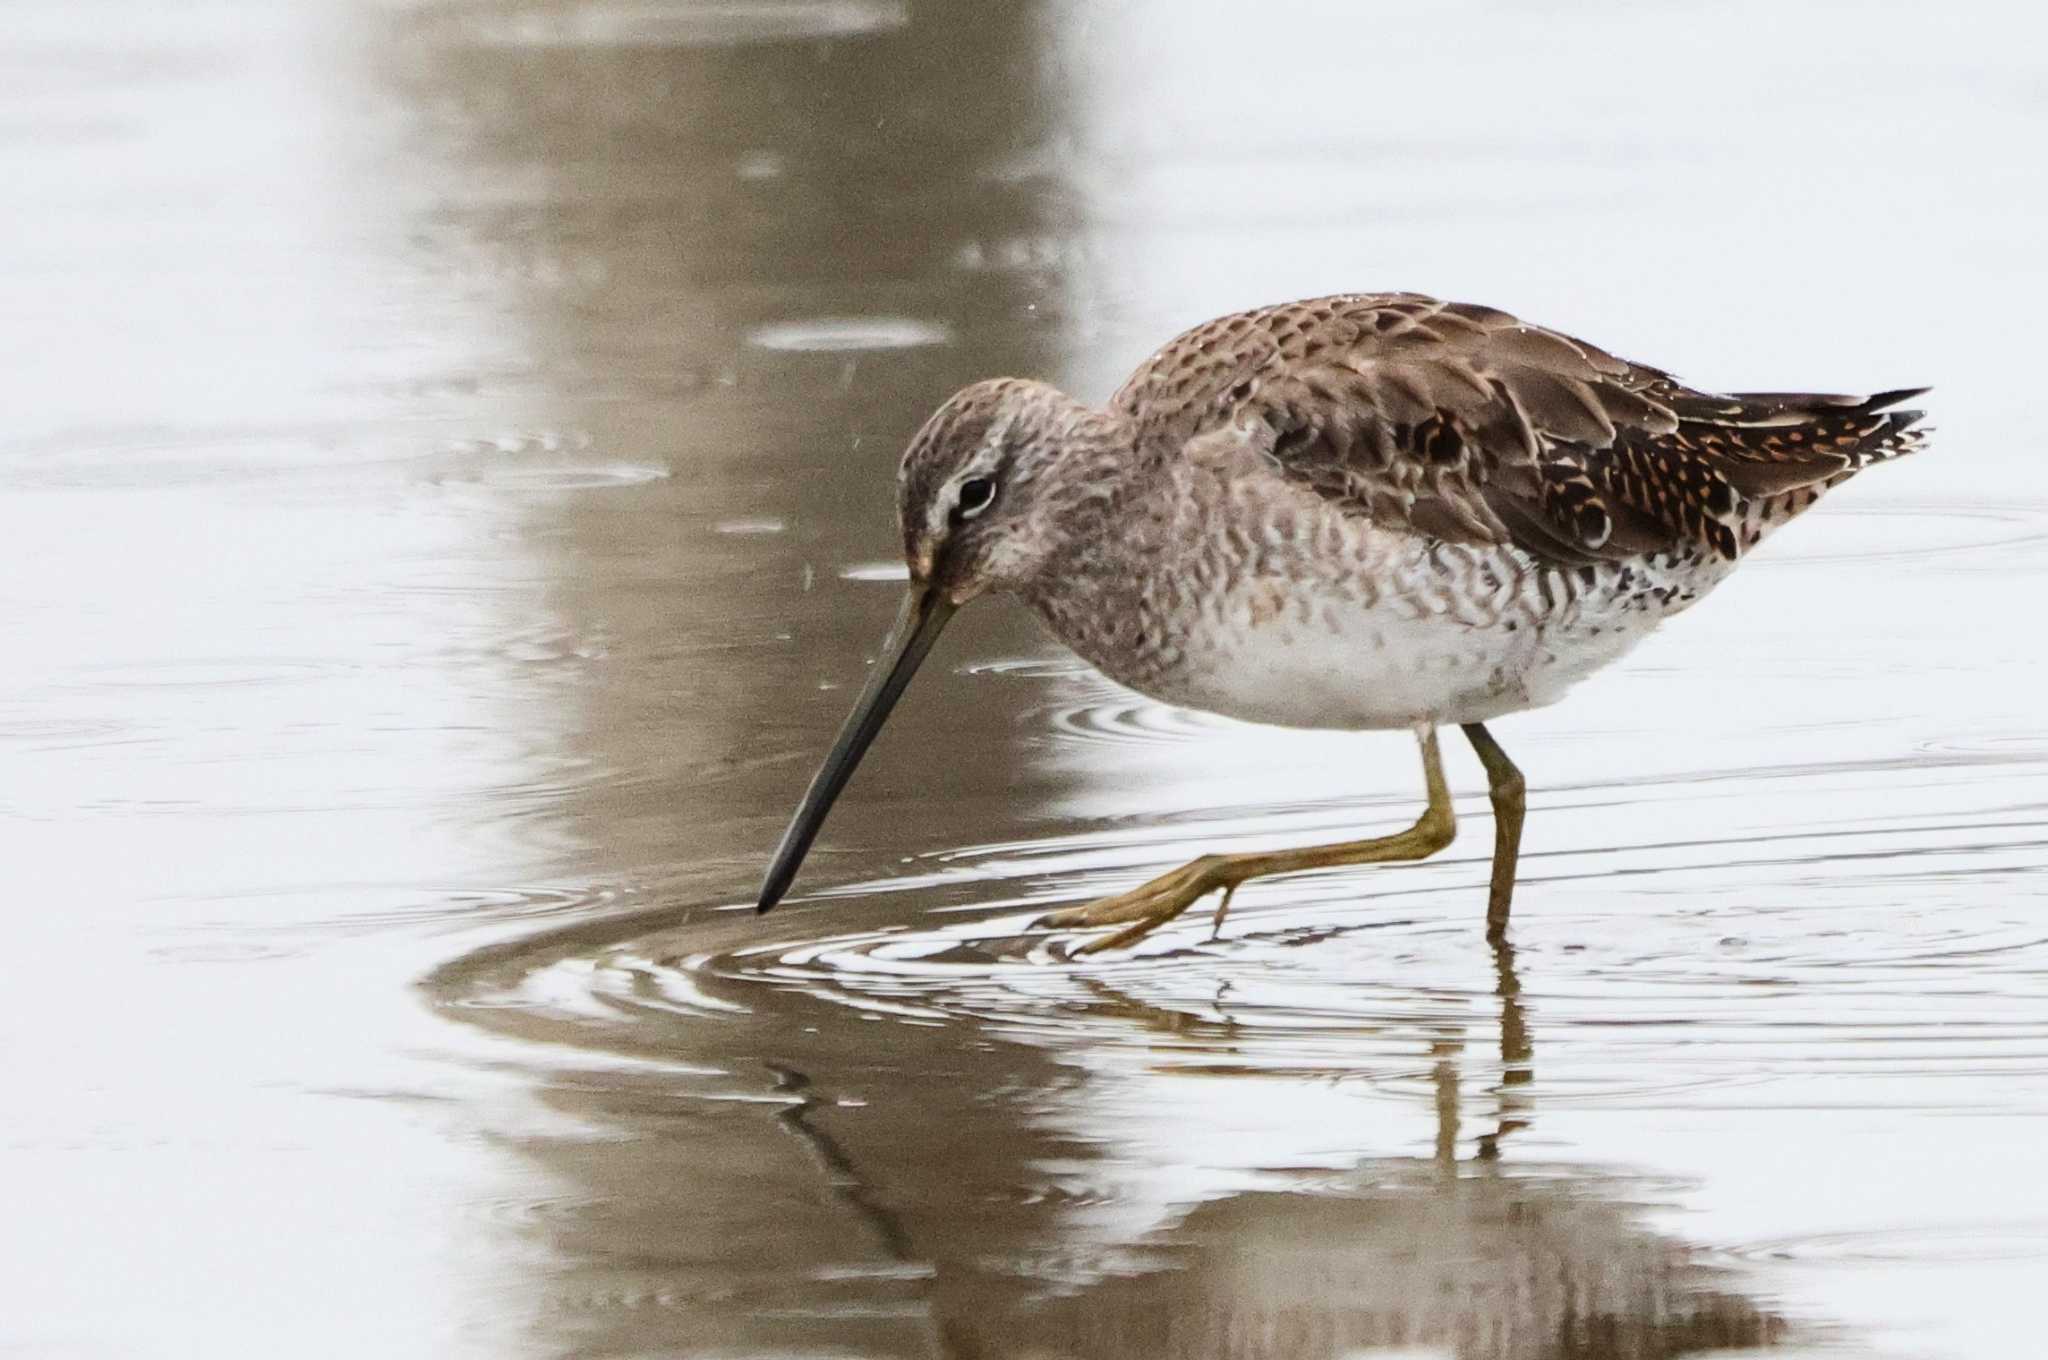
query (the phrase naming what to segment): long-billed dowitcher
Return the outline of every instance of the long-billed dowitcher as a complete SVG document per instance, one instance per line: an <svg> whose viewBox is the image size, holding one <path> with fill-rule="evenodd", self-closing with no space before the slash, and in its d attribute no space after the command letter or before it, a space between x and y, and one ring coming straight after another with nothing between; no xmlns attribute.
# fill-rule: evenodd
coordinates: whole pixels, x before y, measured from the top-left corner
<svg viewBox="0 0 2048 1360"><path fill-rule="evenodd" d="M956 608L991 591L1021 596L1063 642L1112 679L1159 700L1260 723L1328 729L1413 729L1420 743L1428 805L1412 827L1390 836L1267 853L1209 854L1123 893L1043 917L1041 926L1123 926L1085 948L1128 945L1217 890L1219 923L1237 886L1254 877L1368 862L1423 859L1451 843L1455 827L1434 730L1460 724L1488 775L1497 828L1486 923L1497 940L1507 924L1524 812L1524 778L1483 724L1552 701L1719 584L1751 547L1864 466L1917 448L1919 412L1889 409L1925 388L1858 396L1782 393L1714 394L1496 310L1409 294L1357 294L1286 303L1218 318L1177 337L1140 366L1103 409L1084 404L1045 383L1006 378L974 383L945 402L909 444L899 470L898 506L910 584L887 649L782 839L758 898L763 912L780 901L837 794Z"/></svg>

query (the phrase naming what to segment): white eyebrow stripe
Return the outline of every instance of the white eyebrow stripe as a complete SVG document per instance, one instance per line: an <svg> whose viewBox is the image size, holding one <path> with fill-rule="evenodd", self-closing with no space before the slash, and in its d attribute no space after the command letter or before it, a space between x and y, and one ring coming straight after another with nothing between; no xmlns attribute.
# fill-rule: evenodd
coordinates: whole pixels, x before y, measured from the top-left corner
<svg viewBox="0 0 2048 1360"><path fill-rule="evenodd" d="M958 503L961 484L979 476L993 479L1002 461L1002 451L1019 417L1016 411L1006 411L993 421L976 450L944 483L928 505L926 531L929 537L937 538L942 531L951 527L951 512Z"/></svg>

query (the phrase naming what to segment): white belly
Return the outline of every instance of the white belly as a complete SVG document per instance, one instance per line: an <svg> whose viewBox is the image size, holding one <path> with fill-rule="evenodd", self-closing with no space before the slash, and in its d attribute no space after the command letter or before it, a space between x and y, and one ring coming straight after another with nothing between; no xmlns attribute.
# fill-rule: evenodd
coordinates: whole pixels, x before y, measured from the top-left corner
<svg viewBox="0 0 2048 1360"><path fill-rule="evenodd" d="M1627 649L1630 641L1619 633L1597 655L1581 648L1562 655L1531 634L1489 634L1444 620L1383 620L1349 617L1336 629L1292 626L1278 621L1210 632L1191 651L1172 693L1160 698L1247 721L1306 728L1380 729L1483 720L1555 701L1576 681Z"/></svg>
<svg viewBox="0 0 2048 1360"><path fill-rule="evenodd" d="M1607 580L1572 599L1543 603L1535 594L1480 609L1461 602L1435 609L1412 598L1385 596L1375 602L1323 596L1291 606L1276 596L1274 583L1254 583L1215 604L1183 637L1183 661L1170 677L1145 686L1156 698L1248 721L1304 728L1377 729L1482 721L1555 702L1579 681L1618 658L1697 594L1659 600L1639 571L1626 590ZM1696 592L1709 583L1688 581Z"/></svg>

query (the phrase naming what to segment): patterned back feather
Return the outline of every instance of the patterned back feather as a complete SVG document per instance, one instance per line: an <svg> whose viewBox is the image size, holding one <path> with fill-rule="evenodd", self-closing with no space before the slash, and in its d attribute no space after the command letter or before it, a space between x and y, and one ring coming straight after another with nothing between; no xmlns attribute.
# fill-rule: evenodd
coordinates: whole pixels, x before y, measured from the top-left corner
<svg viewBox="0 0 2048 1360"><path fill-rule="evenodd" d="M1732 560L1835 483L1868 464L1918 448L1920 412L1887 409L1925 388L1860 397L1794 393L1714 394L1692 390L1666 374L1493 309L1404 294L1337 295L1219 317L1176 338L1142 365L1111 402L1137 426L1140 447L1172 454L1197 438L1237 435L1294 478L1349 510L1451 542L1514 544L1542 560L1580 565L1654 553L1708 554Z"/></svg>

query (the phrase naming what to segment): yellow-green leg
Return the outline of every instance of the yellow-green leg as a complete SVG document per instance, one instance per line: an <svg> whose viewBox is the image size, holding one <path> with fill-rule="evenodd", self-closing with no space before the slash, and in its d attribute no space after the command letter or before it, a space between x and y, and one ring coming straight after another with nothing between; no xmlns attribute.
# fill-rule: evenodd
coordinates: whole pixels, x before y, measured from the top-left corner
<svg viewBox="0 0 2048 1360"><path fill-rule="evenodd" d="M1461 725L1488 775L1496 831L1487 916L1487 938L1498 944L1505 936L1516 875L1521 834L1526 811L1525 782L1521 773L1480 722Z"/></svg>
<svg viewBox="0 0 2048 1360"><path fill-rule="evenodd" d="M1123 929L1088 943L1079 952L1088 953L1130 945L1174 918L1211 891L1223 890L1225 910L1237 886L1252 878L1364 863L1422 860L1451 844L1455 834L1455 817L1443 774L1434 729L1418 730L1429 804L1413 826L1391 836L1273 852L1205 856L1125 892L1085 905L1053 912L1034 923L1038 927L1071 928L1130 923Z"/></svg>

